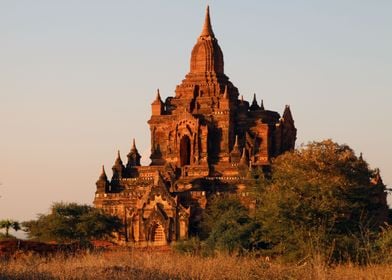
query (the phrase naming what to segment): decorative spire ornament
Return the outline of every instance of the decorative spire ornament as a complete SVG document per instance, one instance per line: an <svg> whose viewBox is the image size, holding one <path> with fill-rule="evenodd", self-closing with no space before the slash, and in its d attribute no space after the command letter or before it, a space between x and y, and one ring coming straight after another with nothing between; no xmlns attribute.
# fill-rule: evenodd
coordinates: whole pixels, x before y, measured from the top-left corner
<svg viewBox="0 0 392 280"><path fill-rule="evenodd" d="M210 17L209 8L209 7L207 4L205 19L201 34L200 33L200 37L208 37L215 38L212 28Z"/></svg>

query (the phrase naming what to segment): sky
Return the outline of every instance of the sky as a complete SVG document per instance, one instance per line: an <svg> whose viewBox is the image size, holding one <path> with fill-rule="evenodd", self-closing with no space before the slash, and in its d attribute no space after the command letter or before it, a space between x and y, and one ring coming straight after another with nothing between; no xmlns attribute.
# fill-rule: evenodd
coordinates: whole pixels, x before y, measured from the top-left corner
<svg viewBox="0 0 392 280"><path fill-rule="evenodd" d="M247 1L147 1L57 0L15 1L0 0L0 219L9 218L23 221L36 218L37 213L46 213L53 202L74 202L92 204L96 183L103 163L109 175L118 149L125 160L134 137L145 164L149 164L150 135L147 123L151 112L150 104L154 99L158 87L163 98L174 95L174 90L189 71L190 54L202 27L206 5L209 4L214 32L224 53L226 74L248 101L256 92L258 100L263 99L266 109L282 112L286 104L290 105L298 132L296 145L330 138L341 144L348 144L374 168L379 167L385 184L392 185L392 116L390 112L392 103L392 1L331 0L327 1L265 1L261 0Z"/></svg>

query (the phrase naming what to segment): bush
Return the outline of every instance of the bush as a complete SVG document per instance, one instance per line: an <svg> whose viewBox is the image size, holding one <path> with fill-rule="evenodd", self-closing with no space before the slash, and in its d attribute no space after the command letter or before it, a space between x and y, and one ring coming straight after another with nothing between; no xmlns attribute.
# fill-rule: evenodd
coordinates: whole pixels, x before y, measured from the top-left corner
<svg viewBox="0 0 392 280"><path fill-rule="evenodd" d="M375 242L375 249L376 253L373 257L374 262L379 263L392 263L392 225L386 224L382 227L382 229Z"/></svg>
<svg viewBox="0 0 392 280"><path fill-rule="evenodd" d="M187 255L194 256L210 256L214 253L210 248L206 246L205 242L199 241L201 240L197 237L191 237L190 239L186 240L179 241L175 243L174 242L173 248L176 252Z"/></svg>
<svg viewBox="0 0 392 280"><path fill-rule="evenodd" d="M252 238L252 233L259 227L249 215L248 210L240 201L237 197L226 195L213 197L203 214L202 223L203 236L204 235L206 245L212 250L219 249L217 250L225 251L231 254L236 251L242 252L251 249L253 245Z"/></svg>

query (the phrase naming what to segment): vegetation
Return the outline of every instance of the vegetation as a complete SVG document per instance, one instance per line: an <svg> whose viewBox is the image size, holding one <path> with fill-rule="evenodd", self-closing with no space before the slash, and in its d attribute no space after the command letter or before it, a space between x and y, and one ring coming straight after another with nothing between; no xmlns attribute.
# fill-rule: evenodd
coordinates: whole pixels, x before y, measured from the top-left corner
<svg viewBox="0 0 392 280"><path fill-rule="evenodd" d="M19 222L14 220L8 219L4 220L0 220L0 229L5 229L5 233L4 237L6 238L10 237L9 230L12 229L15 231L17 231L21 229L20 224Z"/></svg>
<svg viewBox="0 0 392 280"><path fill-rule="evenodd" d="M48 279L141 279L201 279L205 280L236 279L301 279L305 280L324 279L348 280L353 279L390 279L392 272L392 267L385 265L375 265L364 268L350 264L344 265L326 266L322 263L312 262L298 264L282 264L274 262L268 262L264 258L244 257L239 258L223 254L219 254L214 257L204 257L180 255L169 251L150 251L132 249L119 251L107 251L99 254L93 253L87 253L70 257L59 256L50 258L27 255L19 257L11 261L0 261L0 279L38 279L43 280Z"/></svg>
<svg viewBox="0 0 392 280"><path fill-rule="evenodd" d="M373 257L373 261L377 263L385 263L392 264L392 226L387 224L386 225L382 227L382 229L375 242L375 249L377 253Z"/></svg>
<svg viewBox="0 0 392 280"><path fill-rule="evenodd" d="M87 205L79 205L75 203L56 203L52 205L50 213L46 215L42 214L39 215L37 220L28 221L23 223L23 225L30 238L42 241L72 242L76 241L83 242L93 239L102 239L112 235L112 233L118 231L122 226L122 222L116 217L104 213L100 210Z"/></svg>
<svg viewBox="0 0 392 280"><path fill-rule="evenodd" d="M208 248L229 251L260 249L263 254L282 258L289 261L297 261L315 258L320 258L327 262L336 262L349 261L359 263L379 262L383 253L392 252L392 231L390 226L386 226L380 231L388 215L385 188L376 171L369 169L368 165L361 157L357 157L352 149L345 145L339 145L329 140L319 142L314 142L295 151L286 153L273 161L271 172L268 179L256 172L257 178L256 185L251 190L257 203L254 215L250 216L237 198L215 198L208 206L203 218L202 228L204 243Z"/></svg>
<svg viewBox="0 0 392 280"><path fill-rule="evenodd" d="M5 240L16 239L16 237L14 235L10 234L7 236L3 233L0 232L0 241Z"/></svg>
<svg viewBox="0 0 392 280"><path fill-rule="evenodd" d="M201 228L202 232L202 236L206 237L206 243L210 249L224 251L231 253L238 251L249 250L252 245L252 240L251 236L257 227L257 224L250 218L248 209L235 197L231 196L223 195L214 197L204 213Z"/></svg>
<svg viewBox="0 0 392 280"><path fill-rule="evenodd" d="M0 266L0 278L23 279L26 275L38 279L84 279L88 278L149 279L365 279L388 279L391 273L392 253L392 226L385 222L391 213L386 204L386 190L376 170L371 170L361 156L357 157L351 148L328 140L311 143L295 151L286 153L273 161L270 172L266 176L258 170L253 171L248 177L257 177L256 183L248 190L255 207L250 213L237 195L217 195L210 200L200 222L199 235L188 240L174 244L175 251L183 253L137 250L110 251L102 254L86 254L70 258L58 256L45 261L28 256L22 256L22 261L4 262ZM30 238L46 241L70 242L106 238L123 227L121 221L87 205L55 203L47 215L39 215L37 220L23 223ZM357 268L358 264L373 264L365 268Z"/></svg>
<svg viewBox="0 0 392 280"><path fill-rule="evenodd" d="M368 257L368 252L371 248L366 247L378 231L386 218L387 208L385 197L385 188L382 184L370 181L374 172L370 170L367 163L361 158L356 157L353 151L347 145L339 145L329 140L318 143L314 142L296 151L282 155L273 162L272 169L272 177L265 191L260 193L260 203L257 216L263 230L265 241L272 245L271 253L283 255L290 259L304 258L314 254L340 261L349 260L363 262Z"/></svg>

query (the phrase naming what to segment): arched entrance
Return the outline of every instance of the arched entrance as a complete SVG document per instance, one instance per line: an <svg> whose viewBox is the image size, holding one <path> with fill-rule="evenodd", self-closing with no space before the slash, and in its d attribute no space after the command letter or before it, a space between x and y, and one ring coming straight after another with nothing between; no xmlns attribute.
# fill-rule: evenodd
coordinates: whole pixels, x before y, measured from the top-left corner
<svg viewBox="0 0 392 280"><path fill-rule="evenodd" d="M186 135L182 137L180 143L180 162L181 166L188 165L190 165L191 151L191 143L190 138Z"/></svg>
<svg viewBox="0 0 392 280"><path fill-rule="evenodd" d="M151 240L154 244L158 245L162 245L166 244L166 239L163 226L162 225L158 223L153 226L151 236Z"/></svg>

